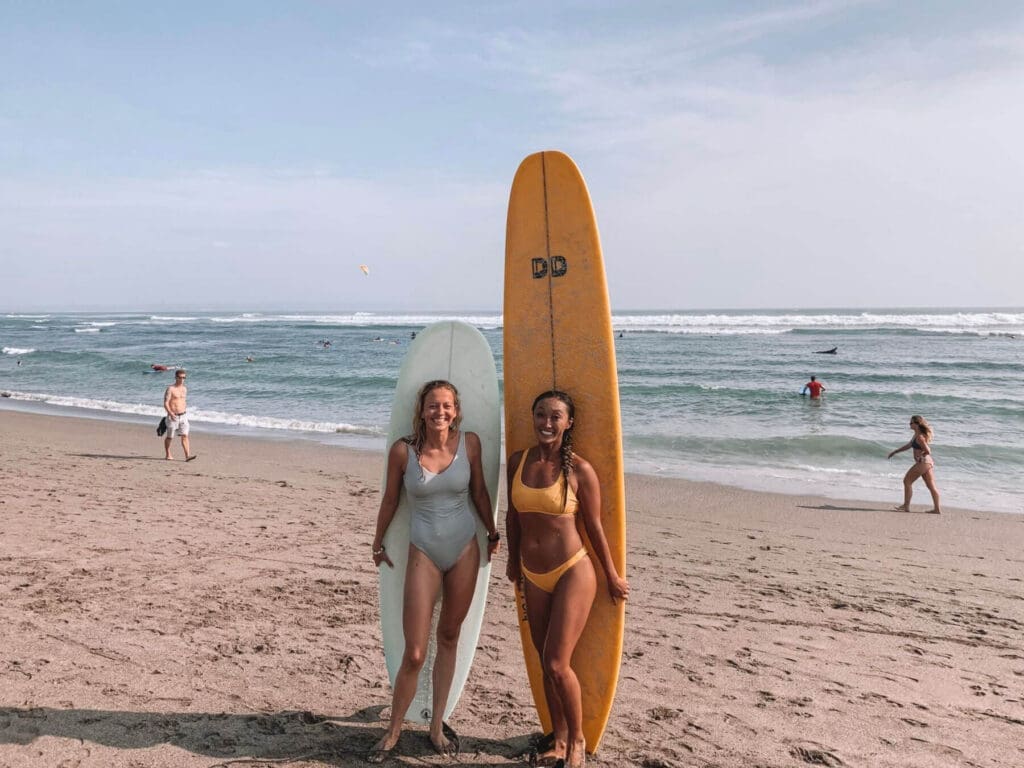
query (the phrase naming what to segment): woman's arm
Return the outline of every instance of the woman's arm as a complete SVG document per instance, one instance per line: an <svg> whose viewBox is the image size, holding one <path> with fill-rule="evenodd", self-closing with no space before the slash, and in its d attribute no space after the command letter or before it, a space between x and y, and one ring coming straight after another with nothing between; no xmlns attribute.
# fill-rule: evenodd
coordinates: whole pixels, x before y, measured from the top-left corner
<svg viewBox="0 0 1024 768"><path fill-rule="evenodd" d="M398 440L392 446L389 452L385 488L378 513L377 524L372 546L374 564L379 567L381 562L386 562L389 567L394 567L384 548L383 539L385 534L392 521L398 506L405 468L408 458L409 445L402 440Z"/></svg>
<svg viewBox="0 0 1024 768"><path fill-rule="evenodd" d="M578 482L576 493L587 534L606 576L609 592L614 603L617 599L625 599L629 593L629 583L617 573L603 529L600 516L601 508L600 485L595 471L589 463L577 456L575 460L575 472Z"/></svg>
<svg viewBox="0 0 1024 768"><path fill-rule="evenodd" d="M508 558L506 572L508 579L514 583L518 582L521 576L520 551L520 530L518 512L512 501L512 487L515 475L522 455L522 450L510 456L507 463L507 498L508 508L506 514L506 536L508 552Z"/></svg>
<svg viewBox="0 0 1024 768"><path fill-rule="evenodd" d="M895 454L900 453L909 449L912 447L912 441L899 448L895 449L888 454L888 458L892 458Z"/></svg>
<svg viewBox="0 0 1024 768"><path fill-rule="evenodd" d="M488 561L498 549L500 539L495 537L497 530L493 514L493 509L482 466L482 451L481 444L478 434L466 431L465 438L471 473L469 487L469 493L479 518L484 525L488 533Z"/></svg>

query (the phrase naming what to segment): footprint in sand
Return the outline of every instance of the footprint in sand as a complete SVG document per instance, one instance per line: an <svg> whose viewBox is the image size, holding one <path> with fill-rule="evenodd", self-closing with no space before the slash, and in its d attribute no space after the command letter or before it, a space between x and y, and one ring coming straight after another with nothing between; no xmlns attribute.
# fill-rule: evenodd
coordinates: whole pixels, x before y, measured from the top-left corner
<svg viewBox="0 0 1024 768"><path fill-rule="evenodd" d="M811 746L794 746L790 751L790 755L808 764L826 766L829 768L842 768L845 764L841 759L830 750L819 745Z"/></svg>

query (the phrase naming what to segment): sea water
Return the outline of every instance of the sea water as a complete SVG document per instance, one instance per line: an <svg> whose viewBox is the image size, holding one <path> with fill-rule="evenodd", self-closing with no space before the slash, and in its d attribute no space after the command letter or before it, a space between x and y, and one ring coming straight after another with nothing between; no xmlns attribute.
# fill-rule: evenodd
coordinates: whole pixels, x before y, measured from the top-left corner
<svg viewBox="0 0 1024 768"><path fill-rule="evenodd" d="M1024 512L1024 310L931 309L927 310L852 310L615 312L614 320L627 471L712 481L754 489L898 503L902 499L901 478L911 462L909 451L887 461L886 453L910 440L909 416L920 413L933 424L937 480L946 505L1009 512ZM203 431L230 431L265 437L301 437L382 451L398 368L413 334L434 320L459 319L479 327L491 345L502 375L501 314L487 311L420 314L353 312L349 313L9 314L0 318L0 407L133 419L155 427L175 366L189 369L189 409L198 447ZM812 374L826 385L825 398L814 402L799 393ZM918 482L914 501L930 505L926 489Z"/></svg>

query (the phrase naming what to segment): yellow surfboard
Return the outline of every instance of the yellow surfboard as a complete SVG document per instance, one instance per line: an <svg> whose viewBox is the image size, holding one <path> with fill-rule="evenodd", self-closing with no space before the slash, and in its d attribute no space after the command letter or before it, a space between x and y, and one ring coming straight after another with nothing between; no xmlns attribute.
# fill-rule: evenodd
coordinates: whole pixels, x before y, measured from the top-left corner
<svg viewBox="0 0 1024 768"><path fill-rule="evenodd" d="M504 293L504 390L506 429L506 456L535 444L530 408L536 395L553 387L570 393L576 405L574 450L593 464L601 484L603 526L618 573L625 576L625 500L619 398L611 314L599 237L591 201L583 178L573 160L561 152L547 151L530 155L521 163L513 182L508 209ZM612 603L602 569L595 560L598 582L597 597L572 662L580 681L583 695L584 730L588 752L596 752L609 718L618 680L624 630L624 602ZM517 588L517 604L522 644L535 704L544 732L551 730L539 659L531 640L522 598ZM586 542L582 520L577 522Z"/></svg>

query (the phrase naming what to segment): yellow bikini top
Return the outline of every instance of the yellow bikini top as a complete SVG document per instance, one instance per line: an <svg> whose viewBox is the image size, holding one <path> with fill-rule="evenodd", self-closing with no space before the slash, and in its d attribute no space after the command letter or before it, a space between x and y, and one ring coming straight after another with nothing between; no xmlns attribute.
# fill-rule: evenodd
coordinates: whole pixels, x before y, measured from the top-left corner
<svg viewBox="0 0 1024 768"><path fill-rule="evenodd" d="M571 486L568 487L564 511L562 507L564 485L566 481L564 474L560 473L558 481L552 485L545 488L534 488L526 486L522 480L522 473L528 451L524 449L512 486L512 503L519 512L526 513L536 513L554 516L574 515L578 507L578 499Z"/></svg>

